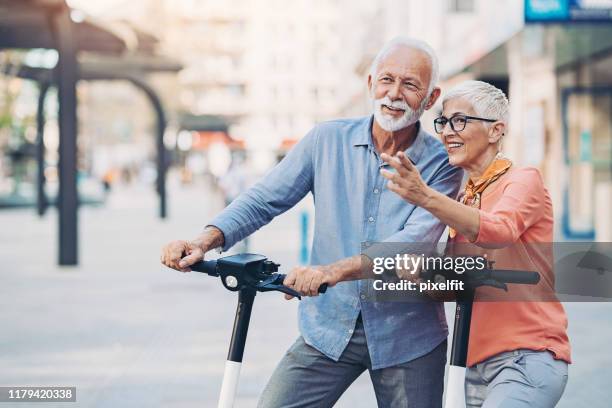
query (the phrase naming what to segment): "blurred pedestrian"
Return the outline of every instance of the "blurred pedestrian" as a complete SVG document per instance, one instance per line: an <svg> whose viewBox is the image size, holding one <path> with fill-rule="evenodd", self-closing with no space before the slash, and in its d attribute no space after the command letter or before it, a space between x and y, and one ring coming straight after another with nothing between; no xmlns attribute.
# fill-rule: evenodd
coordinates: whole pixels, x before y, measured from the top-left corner
<svg viewBox="0 0 612 408"><path fill-rule="evenodd" d="M102 180L103 187L106 194L110 193L113 184L116 176L116 173L114 169L109 168L103 173Z"/></svg>
<svg viewBox="0 0 612 408"><path fill-rule="evenodd" d="M225 206L228 206L244 192L245 192L250 185L250 177L243 158L241 155L234 155L229 169L227 173L219 178L219 182L218 184L223 194ZM237 249L238 252L249 252L249 237L247 236L241 240Z"/></svg>

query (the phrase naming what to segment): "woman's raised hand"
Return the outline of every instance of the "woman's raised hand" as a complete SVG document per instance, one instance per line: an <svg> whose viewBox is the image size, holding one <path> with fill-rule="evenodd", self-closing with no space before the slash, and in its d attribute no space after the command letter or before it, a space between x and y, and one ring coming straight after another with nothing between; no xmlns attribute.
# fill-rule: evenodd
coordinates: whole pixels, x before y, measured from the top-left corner
<svg viewBox="0 0 612 408"><path fill-rule="evenodd" d="M393 156L383 153L381 159L387 163L397 171L393 172L383 169L380 170L382 176L389 180L387 184L388 189L399 195L407 201L415 205L423 207L429 198L430 187L423 181L417 168L403 152L399 152Z"/></svg>

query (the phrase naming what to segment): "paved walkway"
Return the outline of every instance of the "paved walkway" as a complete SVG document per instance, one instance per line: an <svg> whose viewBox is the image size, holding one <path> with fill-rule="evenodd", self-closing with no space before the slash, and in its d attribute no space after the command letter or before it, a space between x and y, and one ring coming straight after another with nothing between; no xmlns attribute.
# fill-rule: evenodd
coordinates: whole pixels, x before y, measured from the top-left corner
<svg viewBox="0 0 612 408"><path fill-rule="evenodd" d="M234 315L235 295L222 289L216 280L200 274L182 274L163 268L158 261L160 247L169 239L193 237L206 220L221 207L220 199L202 187L186 189L171 185L170 218L165 222L156 219L156 200L151 191L144 188L132 188L114 192L107 206L100 208L83 208L80 213L81 261L79 268L56 268L56 216L53 211L40 220L30 210L0 211L0 385L73 385L78 387L78 403L63 405L70 407L215 407ZM570 369L570 382L561 407L607 407L611 399L612 357L609 347L612 336L612 304L569 304L568 309L576 364ZM256 299L236 407L253 407L275 365L297 335L296 315L297 301L285 302L279 294L261 294ZM252 240L252 251L265 254L285 267L295 265L298 261L300 208L289 212L256 234ZM359 378L336 406L355 408L376 406L367 374ZM46 407L63 406L47 402Z"/></svg>

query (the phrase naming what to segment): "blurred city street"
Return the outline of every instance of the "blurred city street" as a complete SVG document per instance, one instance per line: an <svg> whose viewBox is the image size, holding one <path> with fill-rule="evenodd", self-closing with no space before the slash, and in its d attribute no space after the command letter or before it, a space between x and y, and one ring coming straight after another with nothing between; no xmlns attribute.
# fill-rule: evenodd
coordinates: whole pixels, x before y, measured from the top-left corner
<svg viewBox="0 0 612 408"><path fill-rule="evenodd" d="M112 192L107 207L82 209L80 215L82 243L80 267L53 267L56 250L55 211L39 221L32 210L0 211L0 258L2 262L0 269L0 385L57 385L77 387L77 404L48 403L44 406L115 407L211 407L216 405L234 315L236 295L225 290L217 279L195 273L183 274L162 267L159 261L159 249L169 239L194 237L199 229L223 204L220 197L207 191L206 185L198 184L186 188L174 184L170 189L170 218L162 222L155 217L155 198L152 189L140 186L124 187ZM612 377L612 355L609 351L612 304L567 303L574 360L567 389L559 407L607 407L612 397L608 379ZM277 292L257 295L253 312L236 407L254 407L259 395L276 364L297 336L296 300L286 301ZM255 234L250 251L267 255L286 270L299 262L299 212L310 207L308 199ZM349 389L336 406L341 407L374 407L376 403L368 375L364 374ZM447 320L451 317L454 304L447 305Z"/></svg>
<svg viewBox="0 0 612 408"><path fill-rule="evenodd" d="M207 193L201 185L186 189L176 188L171 191L170 217L165 223L156 219L154 193L149 189L135 187L113 193L106 208L83 208L80 217L83 242L81 266L76 268L53 267L56 250L54 212L39 222L32 211L7 211L0 213L0 258L3 264L0 270L0 349L0 385L67 384L77 386L78 407L210 407L216 404L232 327L237 296L225 290L217 279L195 273L183 274L164 268L159 262L160 249L166 241L177 238L192 238L222 204L221 197ZM257 295L253 312L239 392L238 407L252 407L276 364L297 336L297 300L285 301L277 292ZM286 268L298 263L300 209L296 207L256 234L253 240L252 251L265 254ZM339 406L372 406L375 402L368 379L363 377Z"/></svg>
<svg viewBox="0 0 612 408"><path fill-rule="evenodd" d="M560 243L612 243L612 0L429 0L293 0L0 0L0 386L76 386L77 403L47 403L45 407L212 407L217 405L238 297L206 274L176 272L160 265L161 248L171 240L195 238L208 221L298 146L288 164L310 159L301 142L307 133L316 136L312 149L324 149L321 123L337 119L374 117L369 130L377 158L387 145L391 155L417 141L405 131L425 130L446 143L447 154L461 152L483 165L485 155L468 147L475 128L483 138L493 129L500 138L481 143L492 149L492 163L503 155L516 167L537 168L553 209L546 227L548 239ZM565 302L573 362L559 408L604 408L612 405L612 303ZM235 407L253 408L279 360L298 336L297 300L286 301L277 291L256 296ZM319 205L339 204L326 220L341 221L338 228L326 222L322 229L332 244L388 239L384 224L389 220L393 232L415 227L409 215L395 223L386 208L351 196L341 199L334 184L328 201L321 200L321 180L334 180L339 171L322 171L302 179L308 164L299 175L270 183L292 188L307 179ZM306 261L313 229L313 199L312 194L249 238L249 250L282 265L281 274ZM361 408L377 406L369 375L364 372L338 401L337 408ZM425 64L405 61L420 67L418 75L395 74L382 67L404 43L426 54ZM446 114L443 99L467 81L480 83L477 99L454 95L469 108ZM341 152L321 161L313 152L311 162L327 162L344 169L362 166ZM403 111L402 126L381 128L386 110ZM480 208L483 190L510 168L509 164L475 192L473 205ZM358 230L358 221L373 228L368 236L341 232L345 225ZM455 303L446 303L446 317L452 333ZM365 176L347 187L347 195L371 181ZM244 226L266 211L252 205ZM334 313L330 326L336 329L340 307L320 308ZM461 190L481 177L467 171ZM344 222L342 216L361 212L357 222ZM386 205L381 185L370 191ZM485 101L492 88L500 106ZM457 231L455 214L444 222ZM244 241L230 251L242 252ZM600 276L606 269L598 263L596 269ZM451 166L469 167L451 159ZM19 407L40 406L20 401ZM284 205L279 198L269 205ZM555 337L548 329L542 337Z"/></svg>

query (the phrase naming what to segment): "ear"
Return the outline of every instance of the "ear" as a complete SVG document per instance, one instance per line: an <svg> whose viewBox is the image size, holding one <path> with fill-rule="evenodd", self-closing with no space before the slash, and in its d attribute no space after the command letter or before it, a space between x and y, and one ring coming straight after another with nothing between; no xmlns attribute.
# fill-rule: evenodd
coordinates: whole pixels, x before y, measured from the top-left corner
<svg viewBox="0 0 612 408"><path fill-rule="evenodd" d="M428 101L425 107L425 110L429 110L432 106L434 106L441 94L441 90L439 87L435 87L432 91Z"/></svg>
<svg viewBox="0 0 612 408"><path fill-rule="evenodd" d="M497 121L492 124L489 130L489 132L488 139L490 144L494 144L498 143L505 134L507 130L505 123L500 121Z"/></svg>

